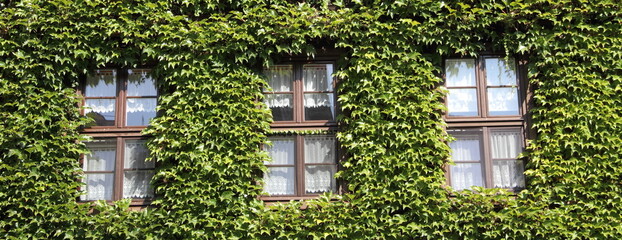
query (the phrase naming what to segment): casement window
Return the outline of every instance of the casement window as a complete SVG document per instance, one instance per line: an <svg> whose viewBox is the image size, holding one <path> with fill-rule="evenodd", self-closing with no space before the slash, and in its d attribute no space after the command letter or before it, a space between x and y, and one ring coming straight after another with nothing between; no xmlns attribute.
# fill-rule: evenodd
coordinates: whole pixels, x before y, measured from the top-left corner
<svg viewBox="0 0 622 240"><path fill-rule="evenodd" d="M524 175L524 161L517 158L524 148L526 131L525 114L526 110L524 84L516 61L494 56L486 56L475 59L445 59L445 83L449 92L446 99L447 109L445 119L448 124L447 132L454 137L455 141L449 143L452 153L452 158L455 164L448 167L448 183L456 190L468 189L474 186L516 189L524 188L525 184Z"/></svg>
<svg viewBox="0 0 622 240"><path fill-rule="evenodd" d="M84 193L79 199L84 201L99 200L117 200L125 198L132 198L136 204L153 197L153 189L149 183L154 173L154 162L145 160L150 156L145 144L147 139L140 133L156 115L157 91L155 79L151 77L149 69L99 69L86 76L81 92L83 96L83 114L93 119L92 123L82 129L82 133L92 136L93 140L85 143L91 153L84 155L81 161L85 175L83 179L85 184L82 189Z"/></svg>
<svg viewBox="0 0 622 240"><path fill-rule="evenodd" d="M329 134L338 127L335 120L336 112L333 71L333 62L311 62L302 61L272 66L263 70L269 86L264 90L265 104L270 108L273 118L272 129L276 132L281 131L290 133L282 135L274 135L269 137L270 143L264 146L264 150L268 152L272 160L265 163L269 170L264 175L264 192L268 195L263 198L269 200L280 200L310 197L326 192L337 192L337 184L334 176L337 170L337 144L334 134ZM323 130L326 134L295 134L305 130Z"/></svg>

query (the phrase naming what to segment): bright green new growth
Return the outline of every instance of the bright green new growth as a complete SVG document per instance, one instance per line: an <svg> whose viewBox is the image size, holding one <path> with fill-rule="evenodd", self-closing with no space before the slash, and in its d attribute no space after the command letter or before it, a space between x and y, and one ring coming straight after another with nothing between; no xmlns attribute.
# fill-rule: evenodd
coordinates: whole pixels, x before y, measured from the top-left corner
<svg viewBox="0 0 622 240"><path fill-rule="evenodd" d="M437 239L614 239L622 236L622 11L618 1L558 1L554 0L492 1L293 1L244 0L228 1L101 1L25 0L0 2L0 238L7 239ZM503 53L528 63L528 78L534 89L531 113L537 138L532 140L526 155L528 188L514 196L497 189L479 189L453 194L446 189L443 167L450 155L442 117L441 59L450 56L473 56L485 51ZM326 195L304 204L296 201L267 208L260 200L262 172L267 155L258 149L271 133L269 111L260 101L265 83L260 69L289 54L313 56L322 47L343 49L345 53L338 70L341 131L336 135L348 155L338 176L347 183L348 192L340 196ZM145 132L151 135L149 147L159 165L154 181L159 198L153 207L142 211L127 211L129 202L78 204L80 177L79 155L86 152L77 129L87 121L79 116L75 88L84 74L107 65L130 67L152 65L160 84L159 115Z"/></svg>

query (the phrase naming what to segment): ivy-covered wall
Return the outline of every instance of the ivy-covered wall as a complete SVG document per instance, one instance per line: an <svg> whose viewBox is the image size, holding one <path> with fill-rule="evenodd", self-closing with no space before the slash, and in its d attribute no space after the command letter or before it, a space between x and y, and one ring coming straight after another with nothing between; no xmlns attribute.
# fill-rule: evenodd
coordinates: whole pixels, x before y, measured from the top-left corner
<svg viewBox="0 0 622 240"><path fill-rule="evenodd" d="M331 1L239 0L147 0L125 1L10 0L0 2L0 238L7 239L442 239L614 239L622 237L622 5L618 0L418 1ZM450 155L442 117L441 58L449 56L472 56L491 50L528 61L528 79L533 88L532 126L537 135L530 143L527 153L527 189L513 196L498 189L480 189L453 194L443 186L445 179L443 167ZM339 103L342 109L338 138L348 156L338 177L347 183L347 194L322 196L306 203L294 202L266 207L258 198L266 154L257 148L269 135L270 113L261 102L261 68L287 55L314 55L322 47L343 49L344 55L337 74L340 78ZM152 135L149 147L159 166L153 181L159 198L151 208L128 212L129 202L77 204L80 169L77 157L86 151L78 130L85 120L78 115L76 90L81 75L107 65L134 67L154 63L154 73L160 82L159 115L144 133Z"/></svg>

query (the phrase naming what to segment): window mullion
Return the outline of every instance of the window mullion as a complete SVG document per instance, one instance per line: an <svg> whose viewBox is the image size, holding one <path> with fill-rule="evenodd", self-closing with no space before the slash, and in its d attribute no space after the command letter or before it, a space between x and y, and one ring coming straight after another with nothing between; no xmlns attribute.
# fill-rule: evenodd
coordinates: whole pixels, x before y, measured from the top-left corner
<svg viewBox="0 0 622 240"><path fill-rule="evenodd" d="M113 200L118 200L122 198L123 175L123 143L123 138L121 137L117 137L116 140L116 145L115 168L114 174L113 193Z"/></svg>
<svg viewBox="0 0 622 240"><path fill-rule="evenodd" d="M492 163L493 165L492 158L491 145L489 129L488 127L483 127L483 140L482 144L483 152L482 156L484 157L483 161L485 180L485 185L487 188L491 188L494 186L493 182Z"/></svg>
<svg viewBox="0 0 622 240"><path fill-rule="evenodd" d="M480 110L480 116L486 118L484 117L488 117L488 108L487 89L485 69L485 62L483 57L481 57L475 60L477 60L477 73L476 73L478 89L477 88L478 94L478 102Z"/></svg>
<svg viewBox="0 0 622 240"><path fill-rule="evenodd" d="M305 194L304 177L304 167L305 169L304 160L304 137L301 135L296 135L295 147L296 161L295 172L296 170L296 187L297 189L296 194L297 196L301 196Z"/></svg>

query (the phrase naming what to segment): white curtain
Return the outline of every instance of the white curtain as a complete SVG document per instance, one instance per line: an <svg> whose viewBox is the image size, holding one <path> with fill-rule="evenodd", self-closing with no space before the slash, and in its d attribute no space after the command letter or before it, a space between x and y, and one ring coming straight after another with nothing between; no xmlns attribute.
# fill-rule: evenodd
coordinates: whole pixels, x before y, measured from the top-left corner
<svg viewBox="0 0 622 240"><path fill-rule="evenodd" d="M271 145L266 145L265 149L268 153L272 161L266 162L264 164L294 165L294 152L295 154L294 145L294 141L293 137L272 137L268 139L270 139Z"/></svg>
<svg viewBox="0 0 622 240"><path fill-rule="evenodd" d="M271 91L279 92L283 92L292 91L292 87L291 87L293 79L293 65L276 65L271 67L264 70L264 74L267 78L268 84L272 90Z"/></svg>
<svg viewBox="0 0 622 240"><path fill-rule="evenodd" d="M94 112L102 114L107 119L114 119L115 105L115 100L113 99L86 99L85 102L85 113Z"/></svg>
<svg viewBox="0 0 622 240"><path fill-rule="evenodd" d="M81 201L100 200L112 200L113 189L114 177L114 173L107 173L99 174L92 173L94 174L86 174L83 180L85 184L85 194L80 196Z"/></svg>
<svg viewBox="0 0 622 240"><path fill-rule="evenodd" d="M336 167L333 165L329 166L319 165L314 166L305 166L305 191L308 193L316 193L336 191L336 182L334 176Z"/></svg>
<svg viewBox="0 0 622 240"><path fill-rule="evenodd" d="M155 80L150 75L151 69L129 69L128 73L127 96L156 96L157 92L155 84Z"/></svg>
<svg viewBox="0 0 622 240"><path fill-rule="evenodd" d="M514 160L522 151L522 146L520 129L509 129L505 130L497 130L491 131L490 137L491 139L491 147L493 162L493 180L495 187L510 188L524 187L524 171L523 162L520 160ZM503 160L494 160L496 159L505 159Z"/></svg>
<svg viewBox="0 0 622 240"><path fill-rule="evenodd" d="M470 86L476 86L476 82L475 59L446 59L445 64L446 84L448 87L463 86L461 87Z"/></svg>
<svg viewBox="0 0 622 240"><path fill-rule="evenodd" d="M457 163L456 165L450 166L451 178L451 184L453 188L457 190L468 189L474 186L484 186L481 165L480 163Z"/></svg>
<svg viewBox="0 0 622 240"><path fill-rule="evenodd" d="M333 89L332 84L333 86L332 70L333 72L332 64L308 64L303 66L303 71L304 91L332 91Z"/></svg>
<svg viewBox="0 0 622 240"><path fill-rule="evenodd" d="M264 176L264 191L271 195L291 195L295 194L295 167L269 167Z"/></svg>
<svg viewBox="0 0 622 240"><path fill-rule="evenodd" d="M304 149L305 163L325 163L334 164L336 159L335 152L335 137L328 135L308 135L304 137Z"/></svg>
<svg viewBox="0 0 622 240"><path fill-rule="evenodd" d="M453 135L457 139L449 144L452 151L452 158L455 162L462 161L481 161L480 148L480 135Z"/></svg>
<svg viewBox="0 0 622 240"><path fill-rule="evenodd" d="M265 97L264 103L270 108L274 108L278 107L285 108L292 108L292 104L293 100L291 94L266 94Z"/></svg>
<svg viewBox="0 0 622 240"><path fill-rule="evenodd" d="M125 141L124 164L124 168L154 168L154 161L144 161L149 155L149 151L146 146L146 140L129 139Z"/></svg>
<svg viewBox="0 0 622 240"><path fill-rule="evenodd" d="M94 74L87 77L85 89L85 97L112 97L116 96L116 78L117 74L116 70L112 69L100 69L102 70L97 70Z"/></svg>
<svg viewBox="0 0 622 240"><path fill-rule="evenodd" d="M146 198L153 197L153 189L150 182L154 174L154 170L142 170L140 171L125 171L124 175L123 190L123 198Z"/></svg>
<svg viewBox="0 0 622 240"><path fill-rule="evenodd" d="M84 171L114 171L115 166L116 152L116 141L103 141L101 142L87 142L86 144L87 148L92 152L85 155L85 163L83 166Z"/></svg>

